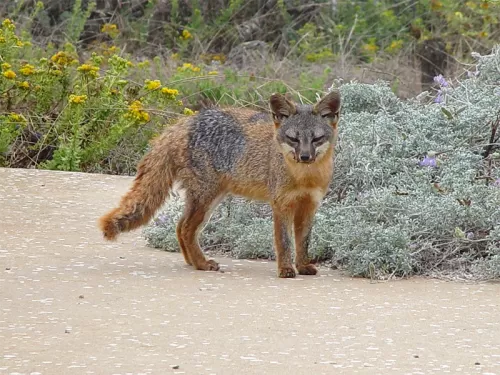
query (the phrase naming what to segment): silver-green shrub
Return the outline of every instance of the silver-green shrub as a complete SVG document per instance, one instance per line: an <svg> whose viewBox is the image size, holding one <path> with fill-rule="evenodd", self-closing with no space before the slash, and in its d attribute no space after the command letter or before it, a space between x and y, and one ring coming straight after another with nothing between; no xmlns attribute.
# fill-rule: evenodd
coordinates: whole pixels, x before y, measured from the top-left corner
<svg viewBox="0 0 500 375"><path fill-rule="evenodd" d="M435 78L440 91L433 93L426 92L411 100L400 101L384 82L371 85L355 83L338 84L344 100L334 178L330 191L316 217L310 252L314 257L329 261L353 275L384 277L389 275L406 276L414 274L445 274L477 279L500 278L500 49L496 48L490 56L475 55L477 62L476 69L459 82L448 82L442 77ZM219 207L201 237L202 245L230 252L237 257L273 257L272 223L268 206L234 198ZM179 215L180 204L177 200L162 212L168 220L158 220L145 229L145 237L151 246L177 251L174 217Z"/></svg>

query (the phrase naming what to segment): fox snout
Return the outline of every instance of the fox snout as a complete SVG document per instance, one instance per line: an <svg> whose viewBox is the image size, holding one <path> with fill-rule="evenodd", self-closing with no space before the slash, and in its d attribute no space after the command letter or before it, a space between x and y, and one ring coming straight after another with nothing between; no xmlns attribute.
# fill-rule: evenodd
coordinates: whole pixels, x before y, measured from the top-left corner
<svg viewBox="0 0 500 375"><path fill-rule="evenodd" d="M300 162L304 162L306 163L314 161L314 159L311 154L305 153L301 153L299 156L299 160Z"/></svg>

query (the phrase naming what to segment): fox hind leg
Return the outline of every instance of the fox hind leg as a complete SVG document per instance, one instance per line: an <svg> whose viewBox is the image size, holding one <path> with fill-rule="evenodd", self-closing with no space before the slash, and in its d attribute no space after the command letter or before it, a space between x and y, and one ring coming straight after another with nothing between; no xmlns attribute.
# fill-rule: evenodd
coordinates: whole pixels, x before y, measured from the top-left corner
<svg viewBox="0 0 500 375"><path fill-rule="evenodd" d="M176 232L178 241L181 251L181 252L184 257L186 264L191 265L192 267L193 264L189 255L185 247L182 236L182 226L184 225L185 217L186 216L182 216L177 225Z"/></svg>
<svg viewBox="0 0 500 375"><path fill-rule="evenodd" d="M182 251L187 264L191 263L197 270L218 271L219 265L213 260L207 260L202 251L199 244L198 239L200 233L210 218L214 210L225 196L223 195L213 195L209 196L204 194L202 198L196 199L188 195L186 198L186 204L183 216L179 222L177 229L177 233Z"/></svg>

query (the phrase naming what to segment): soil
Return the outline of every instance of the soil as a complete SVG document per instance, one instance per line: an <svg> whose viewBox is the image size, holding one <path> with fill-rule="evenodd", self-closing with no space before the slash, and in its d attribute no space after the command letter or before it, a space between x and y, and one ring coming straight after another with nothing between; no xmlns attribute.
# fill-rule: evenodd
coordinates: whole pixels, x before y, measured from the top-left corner
<svg viewBox="0 0 500 375"><path fill-rule="evenodd" d="M301 276L294 279L278 279L274 262L218 258L223 272L196 271L184 264L181 254L164 252L147 247L139 231L123 235L114 243L105 243L96 227L97 218L116 204L131 182L131 177L18 169L0 169L0 374L377 374L500 374L500 283L470 284L419 278L382 282L351 278L322 266L317 276Z"/></svg>

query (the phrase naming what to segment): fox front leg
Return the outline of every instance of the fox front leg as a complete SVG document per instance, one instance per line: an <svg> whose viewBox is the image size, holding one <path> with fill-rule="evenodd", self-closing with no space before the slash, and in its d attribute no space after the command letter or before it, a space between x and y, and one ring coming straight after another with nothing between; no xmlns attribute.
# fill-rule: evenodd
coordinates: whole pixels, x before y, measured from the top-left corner
<svg viewBox="0 0 500 375"><path fill-rule="evenodd" d="M294 278L296 275L292 262L291 249L291 240L288 232L290 227L288 218L279 210L277 208L273 208L274 236L274 238L278 270L278 276L281 278Z"/></svg>
<svg viewBox="0 0 500 375"><path fill-rule="evenodd" d="M300 275L315 275L317 271L316 267L312 264L308 254L308 250L310 242L311 234L314 218L319 203L309 198L305 198L300 201L294 216L294 229L296 253L295 262L297 270Z"/></svg>

